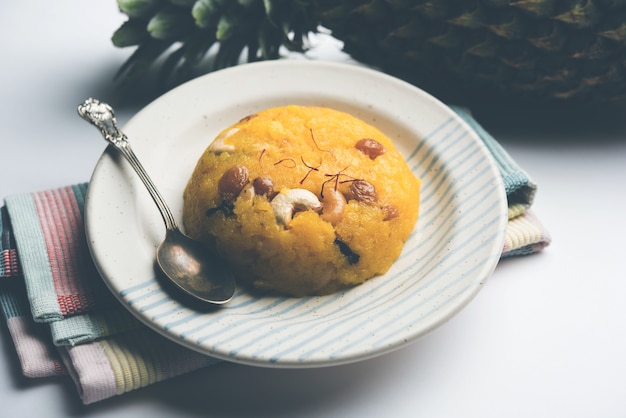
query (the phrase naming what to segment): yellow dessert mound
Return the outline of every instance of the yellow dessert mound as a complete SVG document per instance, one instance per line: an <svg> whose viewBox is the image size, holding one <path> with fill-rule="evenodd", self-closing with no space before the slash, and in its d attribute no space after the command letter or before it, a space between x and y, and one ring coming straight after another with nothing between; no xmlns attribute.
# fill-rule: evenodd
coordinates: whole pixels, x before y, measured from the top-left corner
<svg viewBox="0 0 626 418"><path fill-rule="evenodd" d="M320 107L286 106L269 109L249 116L221 132L200 158L184 192L183 223L188 234L207 243L231 264L238 279L257 287L295 296L325 294L362 283L374 276L385 273L397 258L418 217L420 181L413 174L389 138L372 126L346 113Z"/></svg>

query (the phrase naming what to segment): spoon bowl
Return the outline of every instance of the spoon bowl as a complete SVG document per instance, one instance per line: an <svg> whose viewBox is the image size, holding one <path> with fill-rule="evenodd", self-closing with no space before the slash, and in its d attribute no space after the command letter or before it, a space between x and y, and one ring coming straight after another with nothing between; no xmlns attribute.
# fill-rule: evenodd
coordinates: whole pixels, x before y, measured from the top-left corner
<svg viewBox="0 0 626 418"><path fill-rule="evenodd" d="M164 275L178 288L187 294L198 300L214 304L223 304L229 301L233 296L236 288L234 278L225 261L214 255L202 243L191 238L181 232L172 213L130 146L126 136L118 129L114 112L111 106L90 97L78 107L78 112L81 117L98 128L105 139L125 157L146 187L164 220L166 228L166 233L163 241L158 247L156 257L157 264Z"/></svg>
<svg viewBox="0 0 626 418"><path fill-rule="evenodd" d="M157 263L161 269L179 289L192 296L205 302L220 304L228 302L232 297L235 291L235 280L207 280L207 277L226 278L230 277L231 273L226 263L210 253L204 245L182 233L179 229L168 229L164 240L157 249Z"/></svg>

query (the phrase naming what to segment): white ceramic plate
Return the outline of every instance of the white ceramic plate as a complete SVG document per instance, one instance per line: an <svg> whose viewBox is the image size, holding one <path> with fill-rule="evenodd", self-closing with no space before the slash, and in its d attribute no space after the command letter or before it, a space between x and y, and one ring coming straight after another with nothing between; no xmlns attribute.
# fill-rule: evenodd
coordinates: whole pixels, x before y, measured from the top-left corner
<svg viewBox="0 0 626 418"><path fill-rule="evenodd" d="M203 310L178 300L154 276L155 249L164 235L163 222L140 181L114 150L107 150L97 164L89 188L86 204L86 227L92 255L105 282L124 305L150 327L174 341L217 358L249 364L278 367L313 367L351 362L376 356L410 343L452 317L474 297L497 264L503 245L506 222L506 195L495 163L477 135L446 106L417 88L387 75L352 65L301 61L273 61L239 66L200 77L165 94L138 113L124 128L134 149L181 223L182 192L199 156L219 131L249 114L273 106L290 104L319 105L346 111L378 127L394 141L414 172L423 180L419 220L402 253L388 273L350 290L322 297L293 298L256 296L239 290L232 301L218 310Z"/></svg>

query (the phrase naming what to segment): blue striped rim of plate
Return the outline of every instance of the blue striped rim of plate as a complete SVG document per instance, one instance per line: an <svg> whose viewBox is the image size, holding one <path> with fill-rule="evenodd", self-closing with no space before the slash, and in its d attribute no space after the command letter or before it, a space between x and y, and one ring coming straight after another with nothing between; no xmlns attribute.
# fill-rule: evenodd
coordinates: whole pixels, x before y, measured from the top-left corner
<svg viewBox="0 0 626 418"><path fill-rule="evenodd" d="M298 298L256 295L240 289L231 302L219 309L208 311L186 306L161 287L154 275L154 251L163 231L162 221L131 171L111 153L105 152L96 166L89 188L86 206L86 227L92 255L105 282L124 306L152 329L187 347L223 360L272 367L314 367L354 362L386 353L415 341L455 315L474 298L495 267L502 251L507 214L505 190L492 156L473 131L452 110L418 88L376 71L346 64L300 61L278 61L243 65L203 76L176 88L148 105L130 120L124 130L133 141L134 149L155 173L154 179L179 217L182 200L182 190L199 155L219 131L249 113L280 104L314 104L345 110L380 128L396 143L414 173L422 179L419 219L400 256L388 272L354 288L326 296ZM171 163L174 154L176 163L165 174L159 167Z"/></svg>

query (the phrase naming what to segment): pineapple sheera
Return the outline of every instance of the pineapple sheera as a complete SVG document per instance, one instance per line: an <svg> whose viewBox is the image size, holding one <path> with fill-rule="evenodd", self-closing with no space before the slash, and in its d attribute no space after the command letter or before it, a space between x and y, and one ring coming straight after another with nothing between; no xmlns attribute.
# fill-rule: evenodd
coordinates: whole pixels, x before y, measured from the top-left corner
<svg viewBox="0 0 626 418"><path fill-rule="evenodd" d="M384 274L398 257L418 218L420 183L390 139L376 128L349 114L328 108L290 105L272 108L247 116L221 132L202 154L184 191L183 223L189 235L204 242L230 264L238 281L257 288L297 297L326 294L357 285L377 275Z"/></svg>

